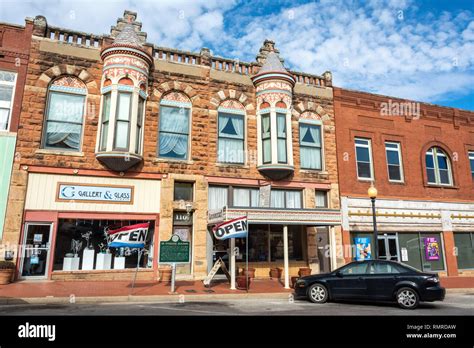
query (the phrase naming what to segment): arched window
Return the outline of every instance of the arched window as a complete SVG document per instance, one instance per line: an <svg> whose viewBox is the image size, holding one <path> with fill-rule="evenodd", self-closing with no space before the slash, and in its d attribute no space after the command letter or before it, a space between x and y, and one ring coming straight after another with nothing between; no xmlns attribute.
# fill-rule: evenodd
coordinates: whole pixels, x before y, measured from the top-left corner
<svg viewBox="0 0 474 348"><path fill-rule="evenodd" d="M218 162L227 163L244 164L245 160L245 110L242 104L233 100L226 100L218 107Z"/></svg>
<svg viewBox="0 0 474 348"><path fill-rule="evenodd" d="M184 94L177 92L172 92L165 95L160 102L158 157L165 158L183 160L188 160L189 155L190 112L191 106L191 102Z"/></svg>
<svg viewBox="0 0 474 348"><path fill-rule="evenodd" d="M451 166L449 158L443 150L438 147L431 147L426 153L425 157L427 174L428 184L445 185L452 185L453 182L452 177Z"/></svg>
<svg viewBox="0 0 474 348"><path fill-rule="evenodd" d="M48 100L43 135L42 148L49 149L57 149L71 151L80 151L83 128L84 111L85 99L87 94L87 90L83 82L77 78L72 76L64 76L53 81L48 90Z"/></svg>

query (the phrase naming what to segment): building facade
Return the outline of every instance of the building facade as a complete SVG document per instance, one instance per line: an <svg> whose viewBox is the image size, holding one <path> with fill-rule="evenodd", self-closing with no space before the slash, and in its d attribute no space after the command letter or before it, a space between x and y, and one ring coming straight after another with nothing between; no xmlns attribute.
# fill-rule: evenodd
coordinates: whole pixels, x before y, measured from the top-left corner
<svg viewBox="0 0 474 348"><path fill-rule="evenodd" d="M472 276L474 267L474 112L467 111L338 88L334 88L334 94L341 203L343 222L344 256L347 261L364 258L364 250L369 244L373 252L373 230L371 204L367 191L372 182L377 189L376 210L378 233L378 251L381 258L401 261L419 269L436 271L445 276Z"/></svg>
<svg viewBox="0 0 474 348"><path fill-rule="evenodd" d="M3 243L21 243L16 253L18 279L129 279L139 260L138 279L156 279L159 271L159 242L168 240L174 234L191 243L191 263L178 266L178 276L183 279L204 279L219 256L226 262L234 256L240 268L247 256L258 277L269 277L270 268L282 267L286 286L300 267L310 267L313 273L331 270L345 261L336 254L337 246L342 244L332 80L330 72L317 76L286 70L273 41L265 41L254 62L241 62L213 56L205 47L198 53L168 49L148 43L134 12L126 11L108 35L98 36L50 26L42 15L34 18L29 62L17 141L18 160L14 164L9 198ZM132 248L107 249L104 236L105 231L140 223L149 223L150 227L142 259ZM235 241L238 250L214 238L212 229L218 221L212 218L218 211L227 219L246 215L249 223L249 239Z"/></svg>

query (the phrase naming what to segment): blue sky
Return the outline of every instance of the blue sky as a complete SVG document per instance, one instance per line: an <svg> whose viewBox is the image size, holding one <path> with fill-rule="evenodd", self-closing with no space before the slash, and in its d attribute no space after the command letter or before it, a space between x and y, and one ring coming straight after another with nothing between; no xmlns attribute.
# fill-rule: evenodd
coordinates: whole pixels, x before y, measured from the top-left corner
<svg viewBox="0 0 474 348"><path fill-rule="evenodd" d="M287 66L298 71L320 74L327 70L333 71L334 83L338 86L467 109L474 110L474 0L398 0L338 1L334 0L306 1L267 0L257 1L229 0L163 0L159 1L97 0L72 1L54 0L21 1L3 0L0 6L0 21L24 23L24 18L44 14L51 25L100 34L107 33L126 8L136 11L150 42L163 46L198 51L202 47L210 47L213 54L253 62L264 39L269 38L275 41Z"/></svg>

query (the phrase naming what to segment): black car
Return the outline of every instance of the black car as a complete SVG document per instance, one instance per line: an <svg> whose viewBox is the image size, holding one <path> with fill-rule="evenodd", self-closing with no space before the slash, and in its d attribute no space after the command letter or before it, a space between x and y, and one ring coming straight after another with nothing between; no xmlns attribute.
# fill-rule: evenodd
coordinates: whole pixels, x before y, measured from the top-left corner
<svg viewBox="0 0 474 348"><path fill-rule="evenodd" d="M315 303L324 303L330 300L390 301L396 301L403 309L413 309L417 307L420 301L442 301L445 296L445 289L441 287L438 275L434 273L425 273L406 265L397 262L378 260L369 260L352 262L330 273L308 276L298 279L294 286L296 298L304 297Z"/></svg>

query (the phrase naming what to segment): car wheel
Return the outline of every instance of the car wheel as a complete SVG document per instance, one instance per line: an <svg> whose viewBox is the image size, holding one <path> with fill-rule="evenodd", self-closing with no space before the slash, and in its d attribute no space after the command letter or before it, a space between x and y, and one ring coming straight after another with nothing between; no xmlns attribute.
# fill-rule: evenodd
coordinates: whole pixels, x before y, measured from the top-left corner
<svg viewBox="0 0 474 348"><path fill-rule="evenodd" d="M308 296L311 302L316 303L322 303L320 304L327 302L328 296L328 291L327 289L324 285L317 283L313 285L308 289Z"/></svg>
<svg viewBox="0 0 474 348"><path fill-rule="evenodd" d="M418 307L419 303L419 297L416 291L413 289L407 287L403 287L405 288L402 288L397 291L396 298L397 302L401 308L406 309L414 309Z"/></svg>

